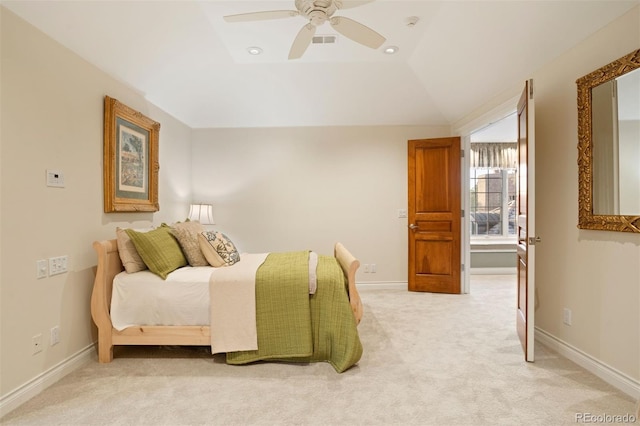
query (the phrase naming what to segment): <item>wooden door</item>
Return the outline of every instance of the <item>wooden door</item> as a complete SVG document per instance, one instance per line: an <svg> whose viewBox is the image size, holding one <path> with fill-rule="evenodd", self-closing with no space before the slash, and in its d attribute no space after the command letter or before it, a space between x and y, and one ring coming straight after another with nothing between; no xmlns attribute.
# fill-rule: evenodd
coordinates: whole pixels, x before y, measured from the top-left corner
<svg viewBox="0 0 640 426"><path fill-rule="evenodd" d="M461 259L461 158L459 137L435 139L413 140L408 141L408 214L409 226L408 235L409 249L408 260L408 290L413 291L420 291L446 293L460 293Z"/></svg>
<svg viewBox="0 0 640 426"><path fill-rule="evenodd" d="M518 237L517 250L517 330L525 355L525 361L534 362L534 324L535 302L535 174L535 141L533 80L525 81L525 87L518 104L517 110L518 116L518 155L519 159L518 172L517 233Z"/></svg>

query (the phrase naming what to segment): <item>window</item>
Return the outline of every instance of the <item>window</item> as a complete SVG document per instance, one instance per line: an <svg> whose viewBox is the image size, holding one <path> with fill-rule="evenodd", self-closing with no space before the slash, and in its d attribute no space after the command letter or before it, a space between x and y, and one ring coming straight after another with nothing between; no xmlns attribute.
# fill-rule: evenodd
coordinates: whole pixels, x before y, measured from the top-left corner
<svg viewBox="0 0 640 426"><path fill-rule="evenodd" d="M470 220L472 237L485 237L504 238L515 237L516 233L515 221L516 181L517 143L471 143L470 173Z"/></svg>

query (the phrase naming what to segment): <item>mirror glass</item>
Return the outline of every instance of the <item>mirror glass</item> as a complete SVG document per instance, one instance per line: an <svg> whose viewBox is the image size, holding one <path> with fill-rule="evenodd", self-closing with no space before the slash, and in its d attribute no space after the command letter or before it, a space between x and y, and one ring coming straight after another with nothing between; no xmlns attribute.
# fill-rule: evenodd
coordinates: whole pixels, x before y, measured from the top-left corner
<svg viewBox="0 0 640 426"><path fill-rule="evenodd" d="M592 89L593 186L593 212L597 215L640 215L640 68L599 85Z"/></svg>
<svg viewBox="0 0 640 426"><path fill-rule="evenodd" d="M582 77L577 80L578 132L578 228L585 229L631 232L640 233L640 48Z"/></svg>

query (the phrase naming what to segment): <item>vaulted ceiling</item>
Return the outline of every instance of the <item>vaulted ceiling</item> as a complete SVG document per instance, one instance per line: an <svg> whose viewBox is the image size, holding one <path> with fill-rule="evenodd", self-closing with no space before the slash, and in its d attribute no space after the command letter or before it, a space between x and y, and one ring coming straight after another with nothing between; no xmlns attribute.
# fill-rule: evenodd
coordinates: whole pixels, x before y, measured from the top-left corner
<svg viewBox="0 0 640 426"><path fill-rule="evenodd" d="M316 35L337 35L335 44L311 44L301 59L287 60L288 52L297 33L307 22L301 15L283 19L229 23L222 18L226 15L273 10L295 10L294 1L51 1L1 1L3 5L103 71L141 92L148 100L193 128L355 125L449 125L461 119L499 93L523 83L531 74L639 3L640 0L492 1L381 0L356 2L358 6L338 10L335 15L354 19L383 35L387 39L379 49L367 48L336 32L328 22L318 27ZM254 45L260 48L263 54L252 56L246 49ZM397 46L399 51L392 55L383 53L386 46ZM410 25L411 17L419 18L415 25Z"/></svg>

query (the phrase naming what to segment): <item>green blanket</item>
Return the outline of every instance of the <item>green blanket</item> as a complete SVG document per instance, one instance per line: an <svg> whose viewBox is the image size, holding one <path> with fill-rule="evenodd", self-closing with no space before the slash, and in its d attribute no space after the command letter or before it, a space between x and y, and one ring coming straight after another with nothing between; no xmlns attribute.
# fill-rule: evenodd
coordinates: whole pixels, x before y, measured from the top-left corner
<svg viewBox="0 0 640 426"><path fill-rule="evenodd" d="M336 259L330 256L318 255L317 278L317 289L314 295L309 295L308 274L308 252L270 253L256 274L256 315L258 339L258 350L227 353L227 364L243 364L264 360L274 360L305 363L323 361L329 362L337 372L342 372L358 362L362 354L362 346L358 335L356 323L349 303L345 276Z"/></svg>

